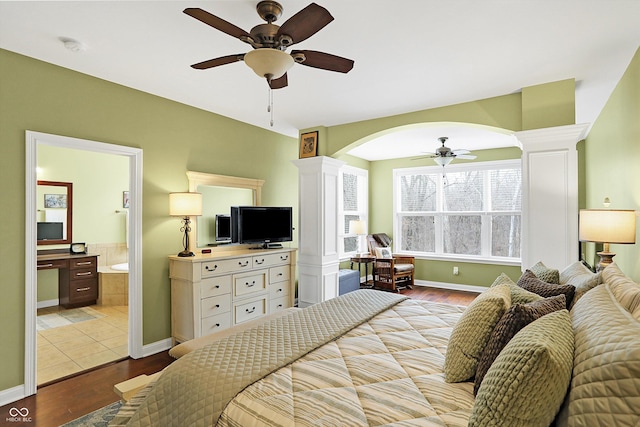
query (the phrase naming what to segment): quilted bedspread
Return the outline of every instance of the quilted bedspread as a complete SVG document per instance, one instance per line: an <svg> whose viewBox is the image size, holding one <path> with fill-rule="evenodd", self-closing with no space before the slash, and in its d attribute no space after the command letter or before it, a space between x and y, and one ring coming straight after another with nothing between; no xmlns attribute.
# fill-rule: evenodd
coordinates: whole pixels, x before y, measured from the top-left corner
<svg viewBox="0 0 640 427"><path fill-rule="evenodd" d="M339 339L332 341L248 387L228 404L218 423L220 427L291 426L467 426L474 402L473 382L445 383L443 374L444 356L451 331L463 311L463 307L413 300L405 300L348 332Z"/></svg>
<svg viewBox="0 0 640 427"><path fill-rule="evenodd" d="M126 425L135 426L215 426L222 411L230 400L244 388L274 371L294 361L315 349L337 338L378 314L404 300L403 296L368 290L361 290L300 310L230 336L188 354L168 367L150 390ZM122 423L122 417L115 417L114 422Z"/></svg>

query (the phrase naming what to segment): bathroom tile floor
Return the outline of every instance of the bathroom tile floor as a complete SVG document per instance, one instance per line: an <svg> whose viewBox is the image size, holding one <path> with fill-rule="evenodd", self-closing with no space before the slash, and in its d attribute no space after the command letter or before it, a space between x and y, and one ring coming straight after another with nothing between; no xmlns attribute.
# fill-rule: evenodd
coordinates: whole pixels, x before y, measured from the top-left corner
<svg viewBox="0 0 640 427"><path fill-rule="evenodd" d="M37 332L37 381L39 385L104 364L127 357L128 353L128 306L99 306L95 305L90 308L101 313L104 317L64 326L43 330ZM53 307L38 310L38 315L48 314L60 310L65 310L61 307Z"/></svg>

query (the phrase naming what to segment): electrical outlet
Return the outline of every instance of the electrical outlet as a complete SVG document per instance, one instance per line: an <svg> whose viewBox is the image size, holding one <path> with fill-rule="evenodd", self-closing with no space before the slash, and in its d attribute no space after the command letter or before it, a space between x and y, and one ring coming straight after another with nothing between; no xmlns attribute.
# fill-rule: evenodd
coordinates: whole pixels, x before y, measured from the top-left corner
<svg viewBox="0 0 640 427"><path fill-rule="evenodd" d="M459 270L457 266L454 266L453 269L453 275L459 275Z"/></svg>

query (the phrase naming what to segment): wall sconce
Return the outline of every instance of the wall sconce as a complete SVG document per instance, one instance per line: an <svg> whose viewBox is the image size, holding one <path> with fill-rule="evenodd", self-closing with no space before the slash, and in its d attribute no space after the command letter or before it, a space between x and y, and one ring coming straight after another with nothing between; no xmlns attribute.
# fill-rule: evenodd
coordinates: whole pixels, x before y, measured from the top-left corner
<svg viewBox="0 0 640 427"><path fill-rule="evenodd" d="M184 232L183 241L184 250L177 255L180 257L188 257L195 256L194 253L189 250L189 234L191 230L190 223L190 216L202 216L202 197L201 193L189 192L183 192L179 193L169 193L169 207L171 216L175 216L182 217L184 224L180 229L180 231Z"/></svg>
<svg viewBox="0 0 640 427"><path fill-rule="evenodd" d="M595 271L600 271L613 262L614 253L610 252L610 244L634 244L636 235L636 215L634 210L609 210L590 209L579 211L579 240L585 242L594 242L603 244L603 252L596 252L600 257L600 261Z"/></svg>
<svg viewBox="0 0 640 427"><path fill-rule="evenodd" d="M351 220L349 223L349 229L351 234L357 235L357 253L360 254L362 236L367 235L367 226L365 221L361 220Z"/></svg>

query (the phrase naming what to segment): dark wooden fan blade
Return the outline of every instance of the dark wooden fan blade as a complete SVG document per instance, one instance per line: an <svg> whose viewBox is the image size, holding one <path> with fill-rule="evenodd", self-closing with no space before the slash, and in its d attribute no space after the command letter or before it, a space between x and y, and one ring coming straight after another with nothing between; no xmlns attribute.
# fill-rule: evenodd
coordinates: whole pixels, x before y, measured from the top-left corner
<svg viewBox="0 0 640 427"><path fill-rule="evenodd" d="M197 69L207 69L243 60L244 54L234 54L236 55L231 55L217 58L205 61L195 64L191 65L192 68Z"/></svg>
<svg viewBox="0 0 640 427"><path fill-rule="evenodd" d="M242 38L251 38L250 34L244 30L214 15L199 8L187 8L182 12L210 26L234 37L242 40Z"/></svg>
<svg viewBox="0 0 640 427"><path fill-rule="evenodd" d="M288 82L287 73L284 74L284 75L277 79L273 79L269 84L270 88L275 90L276 89L280 89L285 87L288 86Z"/></svg>
<svg viewBox="0 0 640 427"><path fill-rule="evenodd" d="M286 21L282 25L278 31L278 36L287 35L291 37L292 43L298 43L310 37L323 28L334 19L330 13L324 8L312 2L311 4L301 10Z"/></svg>
<svg viewBox="0 0 640 427"><path fill-rule="evenodd" d="M310 50L295 50L290 53L293 55L300 53L304 55L306 59L300 64L316 68L344 73L348 73L354 66L354 61L349 59L322 52Z"/></svg>

